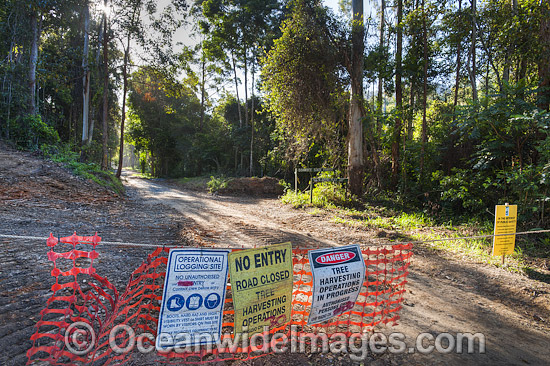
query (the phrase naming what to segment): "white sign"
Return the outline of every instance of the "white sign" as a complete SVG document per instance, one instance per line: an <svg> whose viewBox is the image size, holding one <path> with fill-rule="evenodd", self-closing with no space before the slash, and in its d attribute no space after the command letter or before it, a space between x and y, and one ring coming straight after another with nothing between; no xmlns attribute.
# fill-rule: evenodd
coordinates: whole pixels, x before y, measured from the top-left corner
<svg viewBox="0 0 550 366"><path fill-rule="evenodd" d="M312 304L308 320L308 325L317 324L323 322L352 309L363 285L366 269L359 245L349 245L349 246L334 248L313 250L308 252L313 279L313 293Z"/></svg>
<svg viewBox="0 0 550 366"><path fill-rule="evenodd" d="M183 347L205 344L214 344L220 341L228 268L227 261L229 250L195 249L171 249L169 254L157 332L156 347L158 351L177 345Z"/></svg>

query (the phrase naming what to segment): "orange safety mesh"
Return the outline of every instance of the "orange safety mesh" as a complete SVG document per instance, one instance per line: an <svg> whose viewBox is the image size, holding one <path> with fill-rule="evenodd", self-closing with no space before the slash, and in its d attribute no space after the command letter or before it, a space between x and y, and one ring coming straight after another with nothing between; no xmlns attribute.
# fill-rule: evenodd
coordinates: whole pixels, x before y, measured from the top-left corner
<svg viewBox="0 0 550 366"><path fill-rule="evenodd" d="M157 247L132 274L122 296L110 282L96 274L93 262L98 256L96 247L102 239L96 235L88 237L75 235L57 240L51 234L46 244L51 248L48 257L53 263L52 275L55 279L52 297L48 300L46 309L41 311L41 318L32 337L33 347L27 352L28 364L38 361L45 361L52 365L83 364L98 364L109 365L122 364L134 357L140 357L135 349L121 353L114 352L109 343L109 336L114 327L121 324L129 326L135 334L133 338L123 331L116 332L115 344L123 348L140 338L144 349L153 350L155 340L142 336L148 334L156 335L162 292L169 249ZM324 323L308 326L307 319L312 299L312 276L308 259L308 249L293 249L293 267L294 283L291 321L283 325L275 324L269 331L268 337L278 332L300 343L305 343L304 334L322 334L329 337L337 333L348 336L371 331L379 324L397 324L403 300L412 250L412 243L368 248L362 251L366 267L365 281L356 303L346 312ZM254 345L240 345L233 349L202 346L162 353L153 351L153 356L158 362L171 363L200 363L240 359L249 359L272 353L258 350ZM234 312L230 285L228 281L222 327L222 341L234 341L233 326ZM82 352L74 352L68 347L68 343ZM282 340L271 339L272 345Z"/></svg>

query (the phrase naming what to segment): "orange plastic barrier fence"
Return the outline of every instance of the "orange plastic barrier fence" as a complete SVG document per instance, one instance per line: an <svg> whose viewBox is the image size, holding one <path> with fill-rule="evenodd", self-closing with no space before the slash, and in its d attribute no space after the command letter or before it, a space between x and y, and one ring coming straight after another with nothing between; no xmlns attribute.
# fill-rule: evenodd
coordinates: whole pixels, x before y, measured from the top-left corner
<svg viewBox="0 0 550 366"><path fill-rule="evenodd" d="M86 237L75 235L59 239L51 235L46 244L51 248L47 256L53 263L52 276L56 278L52 290L53 294L47 302L47 307L41 311L41 318L31 339L33 346L27 353L28 365L41 360L52 365L83 364L95 364L111 365L122 364L134 357L143 357L135 347L126 347L138 343L142 345L141 353L149 351L147 360L168 363L200 363L239 359L244 360L272 353L258 350L254 345L237 346L232 349L202 346L182 351L177 349L166 353L155 352L154 346L166 267L169 249L157 247L132 274L124 292L120 294L108 280L98 275L93 265L98 255L96 248L101 239L98 235ZM303 346L307 342L303 334L321 334L327 337L337 334L349 335L372 331L377 324L396 324L399 318L412 250L412 243L369 248L362 251L366 267L366 275L361 292L355 304L349 311L322 324L307 326L307 320L312 299L312 277L307 254L309 249L293 249L293 268L294 280L291 322L277 328L269 329L268 336L281 333L289 339L293 339ZM226 300L223 313L222 344L227 341L234 341L233 326L234 313L230 286L228 281ZM125 331L117 332L114 340L119 348L129 348L120 354L110 344L109 336L114 328L124 324L135 333L135 337ZM280 338L274 337L274 343L280 342Z"/></svg>

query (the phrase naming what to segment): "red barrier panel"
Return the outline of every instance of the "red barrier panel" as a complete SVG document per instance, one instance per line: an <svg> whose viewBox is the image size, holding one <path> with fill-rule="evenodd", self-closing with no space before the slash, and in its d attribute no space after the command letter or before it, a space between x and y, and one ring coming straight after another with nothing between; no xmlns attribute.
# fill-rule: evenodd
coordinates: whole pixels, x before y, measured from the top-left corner
<svg viewBox="0 0 550 366"><path fill-rule="evenodd" d="M127 325L135 334L134 338L124 331L117 331L113 340L120 349L138 343L146 350L153 350L167 261L168 248L156 248L132 274L124 292L120 295L110 282L96 273L93 263L98 256L96 247L102 239L96 235L89 237L75 235L58 240L52 236L46 241L50 249L48 257L53 263L52 276L56 277L52 290L53 294L42 313L36 331L31 338L34 346L27 352L28 364L38 361L44 361L54 365L64 365L78 363L111 365L125 363L138 353L131 347L121 353L115 352L109 342L109 337L113 328ZM309 264L307 249L293 249L293 271L294 279L291 322L274 327L267 332L270 338L276 333L281 334L303 346L307 341L300 337L305 334L316 334L328 337L337 334L350 335L372 331L378 324L396 324L399 318L412 250L412 244L368 248L362 251L366 267L366 275L361 292L355 304L346 312L322 324L308 326L307 321L312 299L312 276ZM199 363L253 358L272 353L272 349L267 352L260 351L252 345L241 345L230 349L216 346L212 349L202 346L181 352L175 350L165 353L153 351L158 361L168 363ZM233 318L234 312L229 281L223 315L222 344L235 341ZM60 244L71 245L72 249L62 252L55 249ZM272 346L281 342L280 336L271 339ZM64 270L62 266L63 261L70 266Z"/></svg>

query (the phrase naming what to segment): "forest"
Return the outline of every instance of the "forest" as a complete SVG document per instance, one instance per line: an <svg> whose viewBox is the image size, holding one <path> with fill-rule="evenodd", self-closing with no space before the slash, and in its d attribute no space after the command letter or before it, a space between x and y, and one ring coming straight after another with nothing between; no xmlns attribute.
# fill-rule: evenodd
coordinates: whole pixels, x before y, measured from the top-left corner
<svg viewBox="0 0 550 366"><path fill-rule="evenodd" d="M120 176L122 167L132 165L152 177L241 176L271 176L292 183L295 167L324 167L336 169L334 174L348 178L348 188L355 200L385 199L422 209L426 213L447 217L480 215L507 201L521 206L521 219L527 227L541 227L549 221L550 179L550 4L549 0L383 0L377 1L341 0L335 10L318 0L64 0L4 0L0 5L0 139L14 146L66 163L81 174ZM177 36L183 31L196 42L183 45Z"/></svg>

